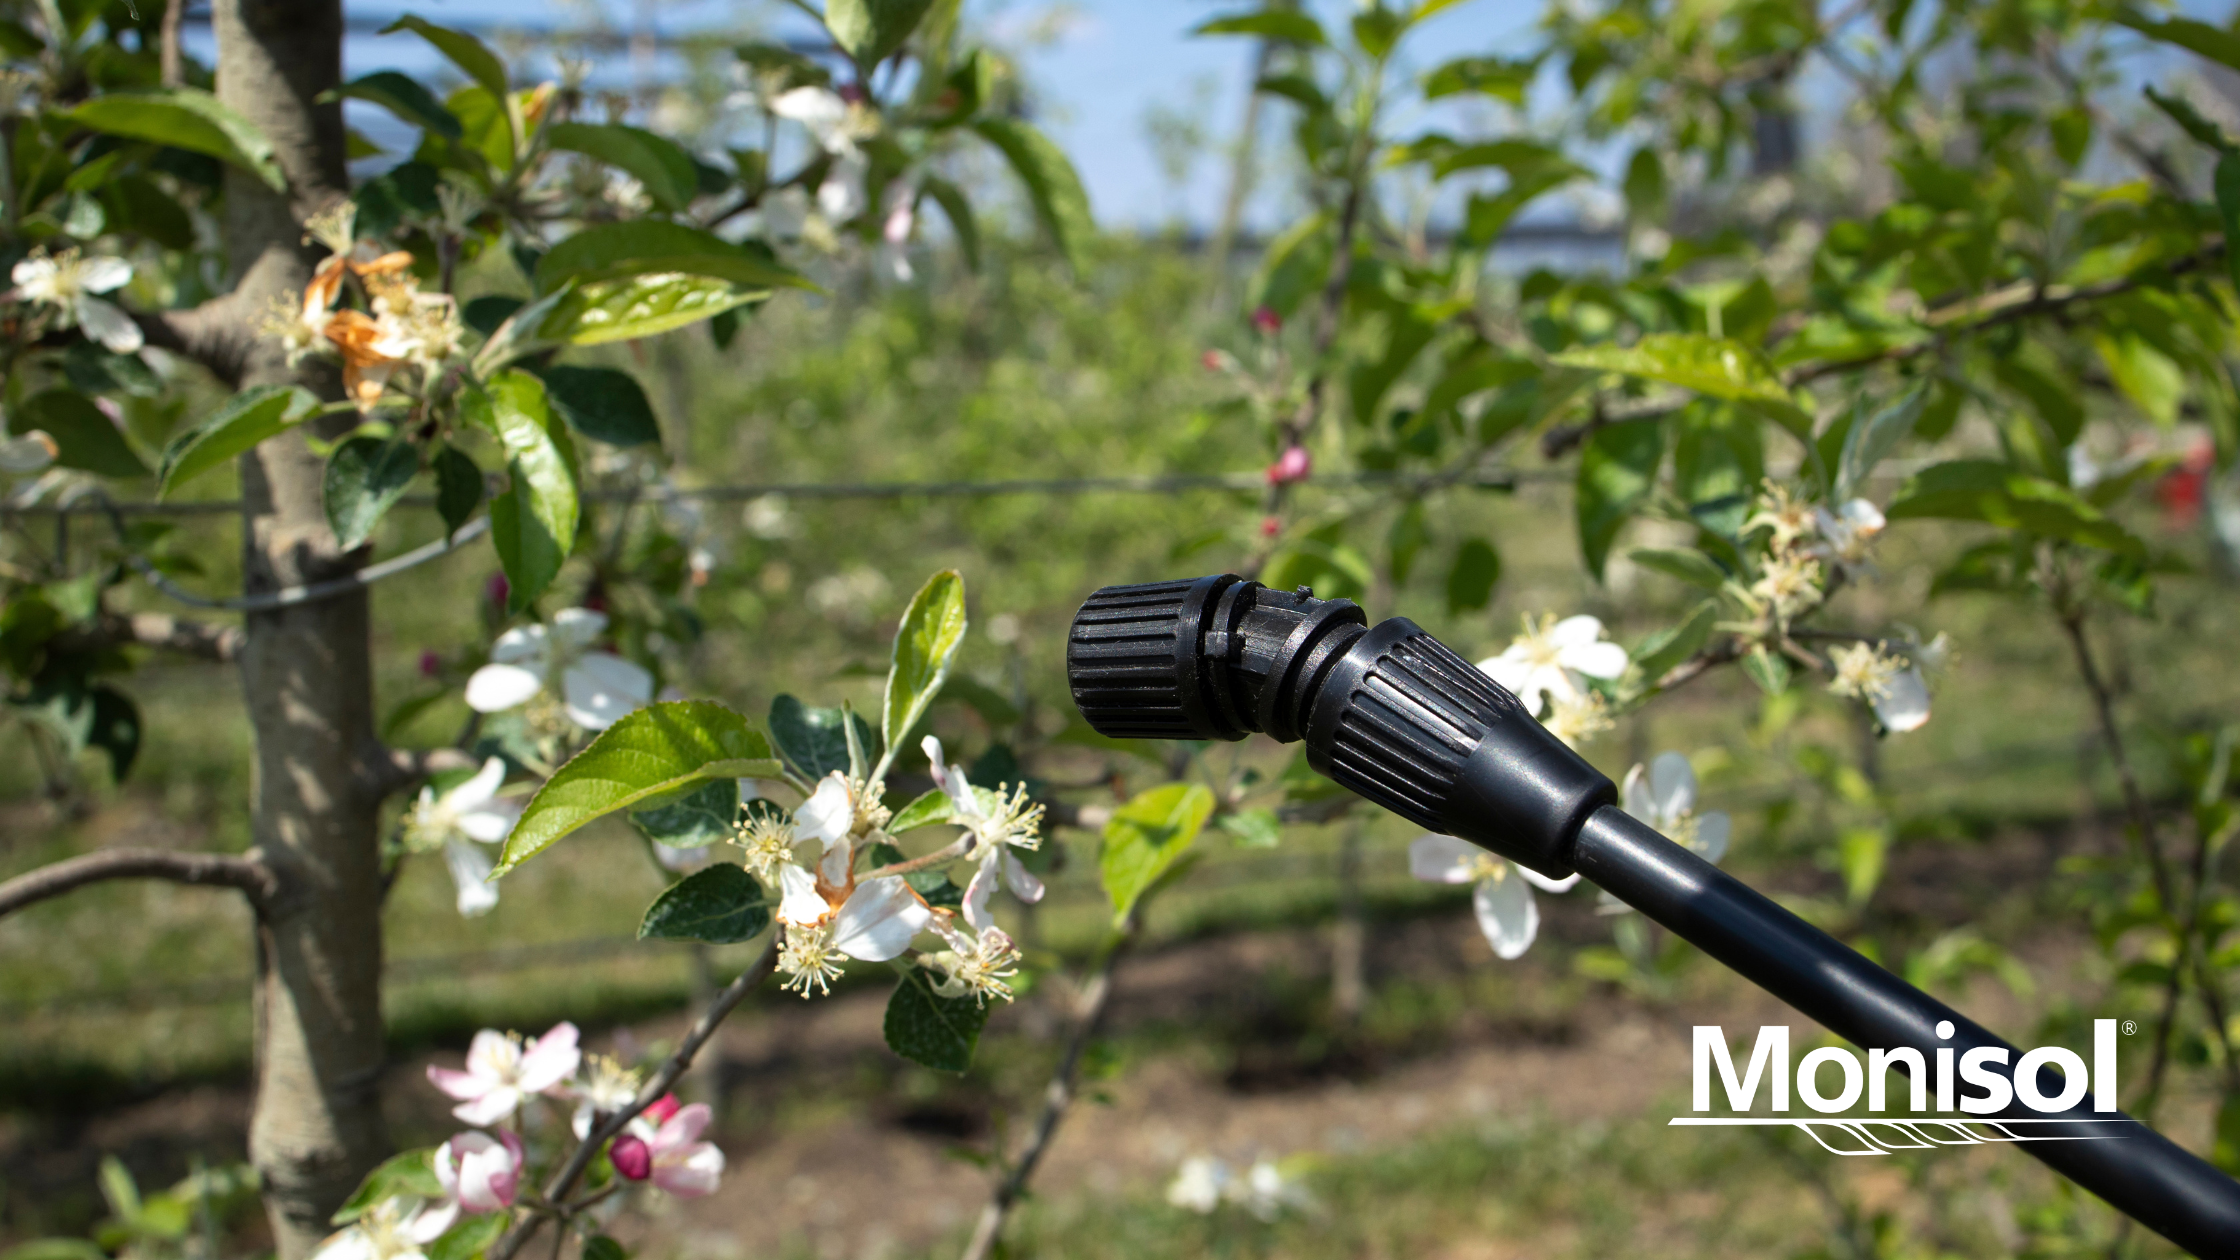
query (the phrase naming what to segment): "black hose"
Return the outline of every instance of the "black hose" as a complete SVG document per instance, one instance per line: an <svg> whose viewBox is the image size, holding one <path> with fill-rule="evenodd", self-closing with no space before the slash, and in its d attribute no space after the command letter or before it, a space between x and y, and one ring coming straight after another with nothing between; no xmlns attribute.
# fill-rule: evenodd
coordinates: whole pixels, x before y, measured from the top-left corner
<svg viewBox="0 0 2240 1260"><path fill-rule="evenodd" d="M2011 1067L2019 1052L2002 1040L1619 809L1606 807L1591 816L1579 833L1573 855L1577 869L1590 880L1834 1033L1867 1050L1914 1047L1931 1063L1935 1049L2007 1048ZM2240 1183L2123 1113L2094 1112L2088 1101L2051 1116L2018 1108L2005 1115L2018 1118L2065 1120L2075 1125L2032 1125L2021 1149L2180 1247L2201 1258L2240 1256ZM2047 1076L2040 1092L2049 1097L2059 1094L2059 1076ZM1951 1021L1954 1035L1938 1038L1938 1022ZM1955 1120L1996 1120L1999 1116L1956 1116Z"/></svg>

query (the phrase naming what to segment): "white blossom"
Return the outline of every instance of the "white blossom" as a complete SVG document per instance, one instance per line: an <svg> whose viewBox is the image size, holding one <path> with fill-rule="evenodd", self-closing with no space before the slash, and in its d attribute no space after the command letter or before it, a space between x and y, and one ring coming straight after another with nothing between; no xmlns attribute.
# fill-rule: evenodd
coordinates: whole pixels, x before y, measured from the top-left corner
<svg viewBox="0 0 2240 1260"><path fill-rule="evenodd" d="M561 697L569 719L587 730L602 730L652 698L652 677L642 667L610 652L589 650L606 629L607 619L602 613L576 607L556 614L549 625L528 625L507 631L494 643L490 662L469 678L465 699L471 708L486 713L505 711L529 702L558 677Z"/></svg>
<svg viewBox="0 0 2240 1260"><path fill-rule="evenodd" d="M1577 873L1556 881L1455 837L1428 833L1415 840L1409 848L1410 873L1423 881L1452 884L1473 883L1473 909L1480 929L1498 957L1509 961L1523 955L1536 937L1539 920L1531 889L1534 885L1552 893L1566 892L1580 881Z"/></svg>
<svg viewBox="0 0 2240 1260"><path fill-rule="evenodd" d="M973 848L967 852L978 858L978 867L964 897L964 915L975 931L986 931L994 925L987 907L999 878L1024 902L1035 903L1045 894L1045 886L1019 861L1013 849L1032 851L1040 846L1039 825L1045 809L1028 801L1025 784L985 794L970 784L962 767L946 763L939 739L929 734L922 743L935 779L951 802L951 821L973 835Z"/></svg>
<svg viewBox="0 0 2240 1260"><path fill-rule="evenodd" d="M502 759L490 757L475 775L439 794L432 784L424 787L405 820L405 844L410 850L423 851L440 846L457 889L457 912L470 918L486 912L498 903L498 891L488 880L493 865L488 855L476 845L494 844L504 840L521 814L521 805L496 797L507 770Z"/></svg>
<svg viewBox="0 0 2240 1260"><path fill-rule="evenodd" d="M1728 848L1731 835L1731 818L1725 811L1696 812L1698 785L1690 760L1682 753L1668 750L1646 766L1636 764L1625 777L1621 795L1623 811L1711 862L1719 862Z"/></svg>
<svg viewBox="0 0 2240 1260"><path fill-rule="evenodd" d="M425 1249L449 1227L457 1212L426 1212L418 1202L391 1197L376 1205L353 1223L324 1240L311 1260L426 1260Z"/></svg>
<svg viewBox="0 0 2240 1260"><path fill-rule="evenodd" d="M1523 631L1501 655L1479 662L1478 668L1516 696L1527 712L1539 717L1545 697L1554 697L1565 701L1582 702L1587 693L1582 676L1612 681L1624 673L1629 660L1622 646L1602 639L1603 624L1591 615L1578 615L1558 620L1551 614L1536 620L1527 614Z"/></svg>
<svg viewBox="0 0 2240 1260"><path fill-rule="evenodd" d="M1894 732L1913 731L1928 722L1932 708L1921 665L1884 651L1880 645L1872 642L1859 642L1840 647L1830 654L1836 673L1828 688L1835 694L1868 701L1884 728ZM1941 634L1936 642L1923 650L1941 659L1946 641Z"/></svg>
<svg viewBox="0 0 2240 1260"><path fill-rule="evenodd" d="M133 354L145 344L142 330L121 307L94 295L112 292L130 281L134 269L125 259L108 256L89 256L74 248L51 255L41 248L15 264L11 275L20 297L58 310L63 315L63 326L75 326L116 354Z"/></svg>
<svg viewBox="0 0 2240 1260"><path fill-rule="evenodd" d="M457 1118L473 1125L492 1125L512 1115L528 1097L560 1091L573 1076L581 1060L576 1025L562 1021L541 1037L526 1042L517 1034L502 1034L489 1028L477 1033L471 1044L463 1071L430 1066L426 1073L439 1090L462 1103L452 1111Z"/></svg>

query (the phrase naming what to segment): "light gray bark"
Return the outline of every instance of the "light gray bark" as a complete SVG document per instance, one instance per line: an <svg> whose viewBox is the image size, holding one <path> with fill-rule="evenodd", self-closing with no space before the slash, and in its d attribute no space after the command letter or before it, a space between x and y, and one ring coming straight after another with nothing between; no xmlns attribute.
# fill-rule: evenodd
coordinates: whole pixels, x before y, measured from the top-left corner
<svg viewBox="0 0 2240 1260"><path fill-rule="evenodd" d="M377 814L388 765L374 734L366 595L362 592L247 617L238 659L255 741L253 838L284 889L259 922L257 995L257 1092L249 1139L281 1260L298 1260L332 1229L327 1218L390 1148L377 1093L385 1053L380 1001L381 939ZM246 172L228 170L224 238L238 284L227 306L237 334L249 333L277 300L299 300L317 257L303 242L303 219L347 193L340 106L315 104L316 96L340 82L342 17L340 0L216 0L213 17L219 52L217 95L271 139L290 191L277 195ZM252 592L340 577L360 562L337 547L320 504L323 466L298 431L260 445L241 460L246 587ZM332 374L291 370L272 341L247 342L240 364L241 385L294 380L336 397Z"/></svg>

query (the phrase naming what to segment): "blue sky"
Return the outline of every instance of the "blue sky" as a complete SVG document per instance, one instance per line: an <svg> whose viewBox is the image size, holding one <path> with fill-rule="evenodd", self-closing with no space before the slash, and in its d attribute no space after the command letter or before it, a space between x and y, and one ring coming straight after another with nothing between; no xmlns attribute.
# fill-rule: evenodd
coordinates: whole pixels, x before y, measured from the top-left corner
<svg viewBox="0 0 2240 1260"><path fill-rule="evenodd" d="M1188 30L1211 16L1254 6L1205 0L968 0L968 12L1007 45L1022 51L1048 127L1075 159L1100 220L1119 225L1156 226L1180 217L1203 226L1219 211L1226 174L1215 159L1201 160L1179 194L1161 171L1146 121L1156 107L1193 120L1216 142L1228 142L1240 125L1252 46L1249 40L1189 38ZM596 25L627 33L642 17L663 33L723 30L806 34L812 28L798 11L768 0L568 0L540 4L511 0L371 0L346 6L355 21L383 20L409 10L436 22L503 26L509 22L573 29ZM1539 8L1537 0L1474 0L1428 20L1405 47L1417 66L1435 64L1451 56L1521 48ZM386 67L429 75L439 64L416 38L357 35L346 46L346 73L355 76ZM627 60L619 53L600 72L627 79ZM189 34L207 56L207 28ZM1324 2L1315 7L1342 16L1348 5Z"/></svg>

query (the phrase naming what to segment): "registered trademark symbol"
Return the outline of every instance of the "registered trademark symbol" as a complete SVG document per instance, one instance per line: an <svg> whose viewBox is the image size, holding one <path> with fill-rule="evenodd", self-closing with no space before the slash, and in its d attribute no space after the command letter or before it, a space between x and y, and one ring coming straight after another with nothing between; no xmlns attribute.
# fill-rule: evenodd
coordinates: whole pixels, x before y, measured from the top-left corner
<svg viewBox="0 0 2240 1260"><path fill-rule="evenodd" d="M2137 1025L2135 1021L2129 1020L2125 1020L2122 1024L2122 1032L2126 1035L2134 1035L2137 1031Z"/></svg>

